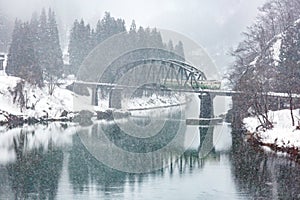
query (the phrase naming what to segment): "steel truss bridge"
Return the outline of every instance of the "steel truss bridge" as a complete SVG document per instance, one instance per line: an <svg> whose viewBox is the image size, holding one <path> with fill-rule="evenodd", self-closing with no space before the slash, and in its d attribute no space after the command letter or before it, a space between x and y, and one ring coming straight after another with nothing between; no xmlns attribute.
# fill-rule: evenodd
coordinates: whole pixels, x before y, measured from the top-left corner
<svg viewBox="0 0 300 200"><path fill-rule="evenodd" d="M243 93L239 91L225 90L220 89L220 82L213 80L208 80L204 72L192 65L181 60L155 58L136 60L130 60L125 63L119 60L118 60L107 67L99 81L100 82L86 81L76 81L75 85L88 87L92 89L91 101L93 105L97 105L99 97L98 96L99 90L110 91L108 92L109 98L109 106L112 108L122 108L121 102L122 96L126 96L129 90L139 90L157 92L167 92L190 93L200 94L198 95L201 100L201 111L206 110L205 114L200 114L200 117L209 118L214 114L210 111L213 105L213 98L216 96L231 96L241 94ZM276 93L270 92L265 95L276 97L288 97L288 94Z"/></svg>

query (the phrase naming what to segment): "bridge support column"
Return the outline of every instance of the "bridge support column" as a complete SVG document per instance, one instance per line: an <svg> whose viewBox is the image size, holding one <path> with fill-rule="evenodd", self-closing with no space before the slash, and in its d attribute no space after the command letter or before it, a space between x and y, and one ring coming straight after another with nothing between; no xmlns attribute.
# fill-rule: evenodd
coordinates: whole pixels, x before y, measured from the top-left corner
<svg viewBox="0 0 300 200"><path fill-rule="evenodd" d="M199 154L202 158L203 157L207 156L210 152L214 152L215 151L213 143L213 135L214 127L212 126L206 126L209 125L211 121L209 119L213 118L214 116L214 109L213 105L214 95L212 95L208 93L204 93L200 95L199 94L200 102L200 118L207 119L209 120L205 121L202 121L201 124L205 126L199 127L200 141L199 150L198 148Z"/></svg>
<svg viewBox="0 0 300 200"><path fill-rule="evenodd" d="M98 106L98 87L97 86L93 86L92 89L92 98L91 96L92 100L92 105L94 106Z"/></svg>
<svg viewBox="0 0 300 200"><path fill-rule="evenodd" d="M214 97L208 93L204 93L200 95L199 94L200 102L200 118L207 118L209 119L213 117L214 116L213 109L214 109L213 106L213 101Z"/></svg>
<svg viewBox="0 0 300 200"><path fill-rule="evenodd" d="M109 94L109 108L121 109L122 105L121 103L122 97L122 90L120 89L112 89Z"/></svg>

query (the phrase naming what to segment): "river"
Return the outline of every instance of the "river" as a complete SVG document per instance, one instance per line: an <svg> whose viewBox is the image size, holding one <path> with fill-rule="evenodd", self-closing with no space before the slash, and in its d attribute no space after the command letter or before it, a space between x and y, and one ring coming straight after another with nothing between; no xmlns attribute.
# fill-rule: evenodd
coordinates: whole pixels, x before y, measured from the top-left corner
<svg viewBox="0 0 300 200"><path fill-rule="evenodd" d="M96 122L90 127L79 127L69 123L53 123L46 125L29 126L8 130L1 127L0 134L0 199L128 199L234 199L291 199L300 198L300 166L284 157L270 155L259 149L255 149L243 142L242 138L236 137L237 133L233 132L229 124L224 123L202 127L185 125L185 119L198 114L196 101L182 111L175 108L150 112L137 112L129 119L116 122ZM132 130L132 124L145 128L138 133L134 131L128 138L128 129ZM159 159L154 155L159 152ZM144 157L133 157L140 154Z"/></svg>

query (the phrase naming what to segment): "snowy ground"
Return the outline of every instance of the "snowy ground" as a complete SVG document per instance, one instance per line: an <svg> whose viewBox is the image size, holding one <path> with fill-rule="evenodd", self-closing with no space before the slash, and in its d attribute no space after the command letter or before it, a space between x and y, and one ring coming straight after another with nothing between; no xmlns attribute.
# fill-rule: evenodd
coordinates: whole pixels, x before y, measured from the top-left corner
<svg viewBox="0 0 300 200"><path fill-rule="evenodd" d="M14 115L19 115L38 118L46 116L50 118L59 118L64 110L68 111L72 111L73 101L73 93L70 91L63 88L57 87L54 91L53 96L49 95L48 89L47 87L41 88L31 86L26 83L24 89L24 96L26 100L26 107L28 108L21 109L19 103L13 103L13 95L8 91L13 89L21 79L16 77L2 75L0 78L0 110ZM4 118L3 115L0 115L0 120Z"/></svg>
<svg viewBox="0 0 300 200"><path fill-rule="evenodd" d="M136 98L126 99L122 100L122 105L123 109L128 110L133 110L146 109L157 108L162 107L175 105L179 105L186 102L185 96L174 95L172 96L158 96L155 94L151 95L153 96L148 97ZM108 99L108 98L104 99L100 99L99 102L99 106L95 107L95 110L103 111L109 109L108 104L109 106Z"/></svg>
<svg viewBox="0 0 300 200"><path fill-rule="evenodd" d="M0 122L6 122L8 113L18 116L40 118L44 117L54 119L60 119L61 115L64 111L68 112L70 117L75 112L79 111L85 108L85 106L94 110L104 110L108 109L108 99L100 99L98 107L92 107L90 104L90 97L86 96L78 96L71 91L66 89L66 86L71 84L74 80L74 77L69 77L61 81L60 82L60 86L55 88L53 95L49 95L48 87L40 88L32 86L26 83L24 89L24 94L26 101L26 108L21 109L19 103L13 103L13 96L9 91L14 89L17 84L21 79L16 77L8 76L4 73L0 75ZM150 97L138 98L126 100L123 100L122 104L124 108L128 110L133 109L154 108L174 105L178 105L186 101L185 97L176 95L169 97L165 97L154 95ZM77 106L78 102L80 106Z"/></svg>
<svg viewBox="0 0 300 200"><path fill-rule="evenodd" d="M270 111L269 114L271 120L269 121L273 122L274 128L270 130L262 131L258 131L257 135L261 142L265 144L273 144L279 147L299 147L300 149L300 130L296 130L296 126L294 126L293 128L291 119L290 110L282 110L278 111ZM259 122L256 117L249 117L244 119L245 128L250 132L253 133L257 132L256 131L256 127L259 126ZM296 125L298 125L298 118L300 121L300 117L299 110L294 110L294 114Z"/></svg>

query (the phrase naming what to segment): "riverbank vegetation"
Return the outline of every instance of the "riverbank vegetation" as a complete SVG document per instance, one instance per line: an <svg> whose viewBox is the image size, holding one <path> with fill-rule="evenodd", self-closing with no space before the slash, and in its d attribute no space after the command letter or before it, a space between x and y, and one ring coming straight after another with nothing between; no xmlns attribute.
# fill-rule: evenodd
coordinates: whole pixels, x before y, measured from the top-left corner
<svg viewBox="0 0 300 200"><path fill-rule="evenodd" d="M235 61L229 74L229 79L232 83L233 89L242 93L233 97L233 107L232 112L236 127L244 126L248 132L248 139L258 145L270 147L272 150L284 152L298 156L300 147L298 139L300 124L299 112L300 102L299 95L300 91L299 87L300 81L300 0L268 0L259 10L259 14L255 23L244 33L244 39L239 43L238 47L231 52L235 59Z"/></svg>
<svg viewBox="0 0 300 200"><path fill-rule="evenodd" d="M7 56L4 65L4 69L0 68L0 125L9 122L13 122L17 124L32 123L57 120L69 120L73 117L75 112L80 112L73 109L73 98L77 98L79 95L72 91L72 85L76 79L76 74L81 64L87 55L99 44L115 34L125 32L128 40L124 41L124 45L130 45L134 48L144 47L148 46L166 49L175 53L178 59L184 59L183 43L180 41L175 45L171 40L165 44L159 31L155 29L136 27L134 19L128 31L122 18L115 19L107 11L103 18L99 19L95 28L92 27L82 19L74 21L70 34L67 60L63 55L60 44L58 28L56 21L56 15L50 7L48 11L44 9L39 13L34 13L30 21L24 22L20 20L16 19ZM146 107L166 105L172 105L175 100L178 105L180 103L176 97L167 102L163 97L155 97L144 100L134 101L146 105ZM97 110L102 110L107 108L102 104L107 104L108 98L100 103L103 107ZM142 108L138 105L133 107L129 105L131 109ZM91 103L88 99L85 103Z"/></svg>
<svg viewBox="0 0 300 200"><path fill-rule="evenodd" d="M239 43L238 47L231 52L235 59L235 61L229 74L229 79L231 82L234 90L243 92L242 94L233 97L233 109L239 116L235 118L238 124L242 123L242 119L248 115L256 116L260 122L260 126L265 129L270 129L274 127L269 115L269 110L276 110L286 108L290 109L291 118L290 125L295 126L294 109L299 106L299 98L293 95L299 93L300 73L300 69L299 65L300 61L300 0L270 0L259 9L259 14L254 24L244 33L244 40ZM274 92L280 94L275 97L269 94Z"/></svg>

